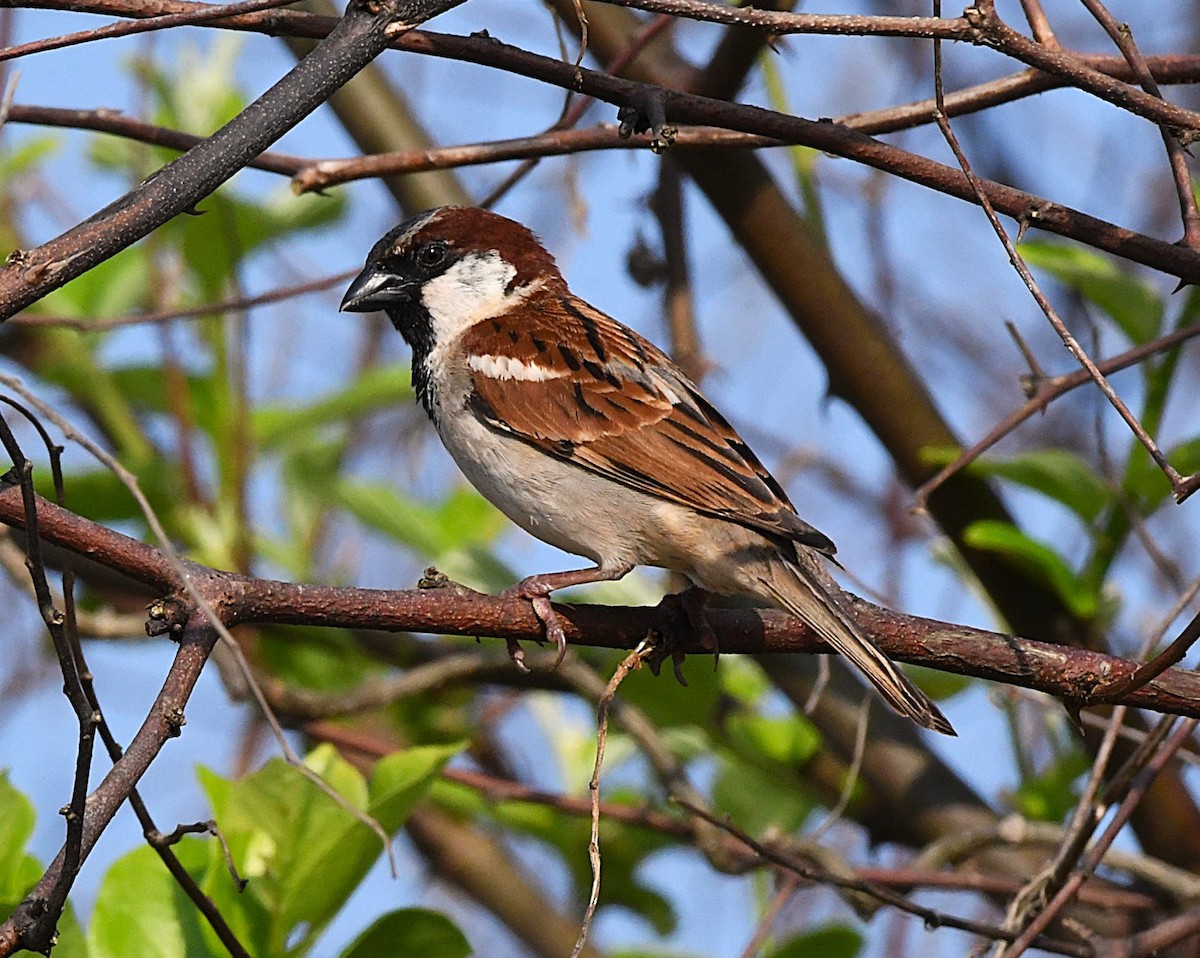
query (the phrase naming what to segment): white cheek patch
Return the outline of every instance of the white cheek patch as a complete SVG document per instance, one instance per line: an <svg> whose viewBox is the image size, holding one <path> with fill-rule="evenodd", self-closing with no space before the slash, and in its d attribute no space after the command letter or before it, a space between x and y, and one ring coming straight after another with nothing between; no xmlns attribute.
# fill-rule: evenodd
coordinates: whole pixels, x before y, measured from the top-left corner
<svg viewBox="0 0 1200 958"><path fill-rule="evenodd" d="M427 281L422 288L422 301L432 320L435 343L448 343L476 323L503 313L524 294L524 290L509 292L508 287L517 270L494 251L482 254L469 254L455 263L443 273Z"/></svg>
<svg viewBox="0 0 1200 958"><path fill-rule="evenodd" d="M509 285L516 274L516 268L493 250L486 253L472 253L465 256L441 274L426 282L422 289L422 304L429 314L435 344L425 358L425 367L434 374L441 363L442 353L464 333L479 322L504 314L545 284L545 279L537 279L511 290ZM490 366L502 378L523 378L534 381L541 371L538 367L515 361L516 365ZM490 359L499 363L504 357L476 357L481 360ZM491 377L496 373L478 369Z"/></svg>
<svg viewBox="0 0 1200 958"><path fill-rule="evenodd" d="M513 357L485 354L470 356L467 361L469 368L490 378L501 380L515 380L529 382L540 382L565 377L569 372L560 371L544 366L519 360Z"/></svg>

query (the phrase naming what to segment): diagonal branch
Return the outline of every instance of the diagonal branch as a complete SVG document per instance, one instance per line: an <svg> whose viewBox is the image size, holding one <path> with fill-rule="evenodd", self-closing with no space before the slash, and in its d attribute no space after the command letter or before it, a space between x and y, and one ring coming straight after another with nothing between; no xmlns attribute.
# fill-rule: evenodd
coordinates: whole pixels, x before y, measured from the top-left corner
<svg viewBox="0 0 1200 958"><path fill-rule="evenodd" d="M0 318L6 318L142 238L178 214L187 212L327 99L329 95L385 49L398 34L463 0L391 0L385 4L356 0L327 38L290 72L221 129L131 191L71 230L35 249L14 251L0 272Z"/></svg>

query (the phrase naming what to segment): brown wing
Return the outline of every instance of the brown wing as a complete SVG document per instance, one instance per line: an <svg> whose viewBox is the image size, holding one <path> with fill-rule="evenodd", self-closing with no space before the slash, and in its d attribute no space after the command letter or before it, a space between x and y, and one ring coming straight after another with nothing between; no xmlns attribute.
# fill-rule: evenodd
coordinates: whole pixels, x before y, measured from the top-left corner
<svg viewBox="0 0 1200 958"><path fill-rule="evenodd" d="M492 427L509 432L555 456L642 491L766 533L792 540L833 556L833 542L798 517L783 490L729 424L666 355L628 328L580 301L552 292L526 300L518 322L504 317L479 323L463 336L474 384L473 412Z"/></svg>

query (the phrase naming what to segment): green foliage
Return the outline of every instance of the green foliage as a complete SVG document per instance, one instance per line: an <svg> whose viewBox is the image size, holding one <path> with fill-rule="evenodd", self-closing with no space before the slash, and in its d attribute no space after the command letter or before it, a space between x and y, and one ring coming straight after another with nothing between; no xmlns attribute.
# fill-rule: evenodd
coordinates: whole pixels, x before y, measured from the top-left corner
<svg viewBox="0 0 1200 958"><path fill-rule="evenodd" d="M586 897L592 878L586 850L590 837L590 821L584 815L569 815L544 804L514 801L487 802L477 791L443 781L435 787L434 794L444 807L463 817L488 817L507 830L536 840L546 848L554 850L569 871L577 894ZM676 927L676 915L670 901L638 877L639 869L650 855L673 844L670 837L658 832L602 817L600 831L603 865L601 908L621 906L643 918L660 934L668 934ZM641 795L605 786L602 800L638 804L643 801ZM606 761L607 775L614 767Z"/></svg>
<svg viewBox="0 0 1200 958"><path fill-rule="evenodd" d="M706 727L714 720L720 699L725 670L733 670L729 660L722 659L719 669L714 669L711 657L688 657L681 667L687 683L684 687L677 680L670 662L665 663L657 676L646 668L629 676L622 684L621 696L640 708L661 729L697 726Z"/></svg>
<svg viewBox="0 0 1200 958"><path fill-rule="evenodd" d="M26 845L33 832L35 821L34 808L27 798L15 789L10 783L6 772L0 771L0 906L5 909L5 916L11 912L40 877L42 870L37 861L24 852Z"/></svg>
<svg viewBox="0 0 1200 958"><path fill-rule="evenodd" d="M118 339L113 333L24 328L22 360L41 381L56 386L130 469L183 551L205 562L301 578L339 576L322 537L332 523L374 535L474 587L493 591L517 579L494 551L507 522L477 494L461 485L421 498L406 494L379 468L366 478L348 472L377 449L359 440L364 422L413 402L406 366L378 365L315 400L293 398L293 382L242 381L237 326L221 316L173 325L178 369L142 356L115 369L103 357ZM340 953L346 958L395 955L466 956L471 950L461 931L442 915L418 909L390 910L343 948L322 937L380 856L379 840L361 821L278 760L236 782L205 769L199 774L246 890L237 891L218 841L187 836L174 850L256 957ZM669 663L659 677L644 671L627 678L619 697L645 714L688 776L710 787L713 807L751 833L800 830L818 805L803 774L825 745L815 727L786 706L753 661L726 657L718 670L700 656L685 663L686 688L675 681ZM47 297L34 311L91 319L211 304L241 294L242 278L276 243L333 226L344 213L344 197L251 194L231 184L142 242ZM1008 556L1051 586L1079 620L1104 615L1106 571L1128 537L1127 507L1147 516L1167 501L1167 482L1133 443L1110 478L1072 449L1044 449L982 459L971 470L1063 506L1088 536L1089 555L1077 558L1006 523L978 522L966 533L969 544ZM426 746L381 760L369 781L326 746L308 756L309 766L393 833L419 800L426 799L513 842L530 841L566 868L579 899L590 885L588 817L547 803L500 801L438 778L459 745ZM214 935L150 848L138 848L105 874L85 939L68 912L57 954L200 956L222 953ZM1179 310L1103 256L1051 243L1023 243L1031 263L1076 291L1137 344L1200 315L1200 297L1192 292ZM153 121L207 134L243 107L248 98L233 81L240 40L221 39L163 66L140 62ZM272 681L325 693L345 691L380 674L385 666L349 630L265 627L254 633L254 664ZM606 817L601 822L604 874L601 906L626 908L662 935L677 927L671 900L644 881L648 860L679 842L670 835ZM594 722L566 718L559 694L528 695L523 718L537 726L539 758L556 768L567 796L583 798L595 748ZM475 690L446 689L376 711L368 721L408 742L454 742L480 730ZM25 849L33 827L33 809L0 775L0 905L14 906L42 873ZM1022 782L1011 800L1028 817L1059 821L1075 800L1084 758L1073 750ZM142 527L133 497L112 475L69 459L68 503L96 519ZM659 800L632 738L613 725L603 787L604 800L639 807ZM773 944L770 958L853 958L864 949L859 933L833 924ZM93 162L136 180L175 155L172 151L109 138L94 139ZM1162 418L1179 350L1142 364L1143 419L1152 427ZM793 175L814 233L824 239L817 151L792 146ZM57 142L47 136L0 155L0 175L16 176L35 168ZM1180 471L1200 469L1200 437L1169 450ZM786 108L786 85L768 56L763 74L771 103ZM920 684L937 695L953 694L966 679L922 672ZM273 517L244 505L263 482L271 483ZM187 478L180 464L185 437L197 465ZM415 639L404 647L413 661L424 651ZM588 652L605 669L614 656ZM388 669L410 664L398 654Z"/></svg>
<svg viewBox="0 0 1200 958"><path fill-rule="evenodd" d="M115 862L104 877L87 931L89 954L97 958L126 958L133 955L161 958L192 958L220 954L223 950L219 944L210 940L211 930L206 929L200 914L151 847L139 847ZM193 873L201 869L207 858L206 842L187 837L173 849L180 860Z"/></svg>
<svg viewBox="0 0 1200 958"><path fill-rule="evenodd" d="M199 774L239 875L249 882L240 894L230 876L219 841L188 837L173 847L181 862L212 899L241 942L257 957L306 955L383 851L378 837L365 824L281 760L274 760L252 775L233 782L204 769ZM152 955L164 958L198 958L224 951L212 931L151 849L139 848L118 860L104 877L88 933L89 953L96 956ZM369 782L325 745L309 755L305 762L353 806L369 813L389 834L397 830L459 746L418 748L394 754L378 762ZM346 951L347 956L371 954L362 950L385 934L397 935L397 942L424 943L432 950L406 953L464 956L470 952L461 934L446 918L418 909L386 914ZM372 952L402 955L404 949Z"/></svg>
<svg viewBox="0 0 1200 958"><path fill-rule="evenodd" d="M326 489L329 498L363 523L431 561L452 579L474 588L495 591L513 582L516 576L486 548L505 527L506 519L470 487L459 486L440 503L430 506L403 494L396 486L343 480Z"/></svg>
<svg viewBox="0 0 1200 958"><path fill-rule="evenodd" d="M1153 288L1137 279L1106 256L1077 246L1029 239L1021 244L1020 252L1029 264L1044 270L1107 314L1133 343L1142 344L1157 335L1162 326L1164 307L1162 300Z"/></svg>
<svg viewBox="0 0 1200 958"><path fill-rule="evenodd" d="M33 171L59 149L59 138L49 135L41 135L27 138L15 147L10 145L0 152L0 180L11 183L15 178Z"/></svg>
<svg viewBox="0 0 1200 958"><path fill-rule="evenodd" d="M1077 782L1090 768L1091 760L1081 749L1073 748L1058 758L1040 773L1026 778L1012 796L1013 807L1022 815L1029 819L1052 822L1061 822L1076 805L1080 794Z"/></svg>
<svg viewBox="0 0 1200 958"><path fill-rule="evenodd" d="M253 431L257 445L264 450L273 450L309 440L323 427L340 425L357 420L366 415L383 410L392 410L412 401L411 374L408 366L392 365L368 369L347 386L308 404L262 405L253 412Z"/></svg>
<svg viewBox="0 0 1200 958"><path fill-rule="evenodd" d="M1064 449L1050 448L1020 453L1006 458L990 458L979 460L972 467L975 472L993 475L1033 490L1067 507L1085 523L1089 524L1097 520L1105 509L1111 506L1113 498L1112 490L1088 463L1076 454Z"/></svg>
<svg viewBox="0 0 1200 958"><path fill-rule="evenodd" d="M715 810L729 818L750 834L759 835L771 827L785 832L793 831L803 824L816 806L801 781L797 770L787 770L753 761L725 750L720 756L717 777L712 790L712 803Z"/></svg>
<svg viewBox="0 0 1200 958"><path fill-rule="evenodd" d="M1025 533L1011 523L995 520L981 520L971 524L964 533L963 539L969 546L998 553L1015 561L1053 589L1075 617L1081 620L1092 619L1100 610L1100 595L1072 570L1065 559L1052 548Z"/></svg>
<svg viewBox="0 0 1200 958"><path fill-rule="evenodd" d="M471 948L460 930L442 914L422 909L401 909L382 916L357 938L351 946L342 953L342 958L406 958L416 955L425 958L466 958L471 952Z"/></svg>
<svg viewBox="0 0 1200 958"><path fill-rule="evenodd" d="M770 828L792 831L800 827L816 805L801 777L802 768L820 751L822 740L815 727L804 717L796 714L774 717L744 710L730 715L724 722L720 747L716 751L718 763L712 798L714 806L752 834L760 834Z"/></svg>
<svg viewBox="0 0 1200 958"><path fill-rule="evenodd" d="M236 783L203 769L199 774L239 875L248 881L245 892L239 892L229 874L220 844L213 839L186 838L174 848L182 863L209 895L238 938L254 956L305 956L384 850L370 828L280 759ZM219 941L152 850L142 847L121 858L105 876L88 931L91 953L97 956L159 955L163 958L197 958L223 952ZM354 807L366 810L389 834L399 827L459 747L418 748L391 755L378 763L369 783L326 745L309 756L305 763ZM381 918L346 954L364 954L362 942L407 928L408 941L427 943L438 950L423 953L463 956L470 950L451 922L425 911L400 912Z"/></svg>
<svg viewBox="0 0 1200 958"><path fill-rule="evenodd" d="M27 798L10 784L7 772L0 768L0 911L6 919L35 886L43 874L43 866L24 849L33 833L35 822L34 808ZM57 930L58 940L53 954L62 958L83 958L91 954L69 903L59 923Z"/></svg>
<svg viewBox="0 0 1200 958"><path fill-rule="evenodd" d="M312 194L296 198L287 187L280 187L268 201L253 201L239 197L228 189L219 191L204 201L201 216L177 217L162 228L159 234L182 251L194 284L194 291L202 301L209 301L224 294L231 276L245 258L275 240L304 231L326 227L337 221L344 211L344 199L340 194L335 198Z"/></svg>
<svg viewBox="0 0 1200 958"><path fill-rule="evenodd" d="M220 849L213 843L203 886L251 952L257 956L305 954L364 877L382 850L379 839L367 826L281 760L273 760L258 772L239 781L228 781L202 769L201 782L212 803L215 818L228 845L239 875L250 880L245 892L238 894L224 867ZM353 806L367 811L389 834L398 827L458 747L432 747L397 753L379 762L369 784L329 746L321 746L305 762Z"/></svg>
<svg viewBox="0 0 1200 958"><path fill-rule="evenodd" d="M821 747L821 736L808 720L798 715L791 715L774 718L757 715L732 715L725 726L730 741L744 750L756 753L766 761L794 767L807 762Z"/></svg>
<svg viewBox="0 0 1200 958"><path fill-rule="evenodd" d="M1110 479L1076 453L1065 449L1033 450L1006 457L986 456L968 466L971 472L1017 484L1067 508L1090 536L1090 550L1083 560L1066 555L1009 524L990 521L974 523L963 536L968 544L1011 557L1053 589L1075 617L1085 620L1107 615L1105 585L1109 569L1126 544L1137 519L1149 517L1168 500L1171 485L1135 437L1128 438L1124 462ZM1062 244L1029 240L1021 248L1029 262L1047 271L1113 320L1131 342L1143 345L1164 331L1168 305L1154 289L1100 254ZM1142 408L1133 410L1151 436L1159 432L1179 357L1179 347L1139 362L1143 385ZM1200 439L1190 439L1167 451L1167 457L1184 476L1200 469ZM1180 300L1172 322L1177 328L1191 324L1200 316L1200 296L1193 290ZM926 450L927 462L951 463L958 450Z"/></svg>
<svg viewBox="0 0 1200 958"><path fill-rule="evenodd" d="M803 200L806 221L814 236L823 243L827 241L824 207L817 177L818 167L824 154L815 148L799 145L790 145L787 149L798 191ZM773 52L765 51L758 60L771 108L784 113L795 113L795 107L789 100L781 72L774 58Z"/></svg>
<svg viewBox="0 0 1200 958"><path fill-rule="evenodd" d="M856 958L862 951L865 939L856 931L843 925L830 925L819 929L801 934L790 939L779 947L764 953L764 958Z"/></svg>

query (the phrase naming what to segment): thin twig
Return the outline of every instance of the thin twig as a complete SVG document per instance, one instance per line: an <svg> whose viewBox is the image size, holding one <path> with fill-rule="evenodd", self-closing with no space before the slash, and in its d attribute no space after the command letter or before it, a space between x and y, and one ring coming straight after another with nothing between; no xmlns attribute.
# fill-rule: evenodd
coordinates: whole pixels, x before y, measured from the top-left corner
<svg viewBox="0 0 1200 958"><path fill-rule="evenodd" d="M1040 0L1021 0L1021 5L1032 35L1041 44L1049 49L1060 50L1061 46L1057 39L1042 7Z"/></svg>
<svg viewBox="0 0 1200 958"><path fill-rule="evenodd" d="M74 329L82 331L103 331L137 325L159 324L173 321L195 319L224 314L233 311L243 311L325 290L339 286L359 271L358 267L305 283L285 286L252 296L235 297L216 303L189 308L138 313L121 316L94 318L82 318L41 314L26 312L12 318L9 324L25 326L49 326Z"/></svg>
<svg viewBox="0 0 1200 958"><path fill-rule="evenodd" d="M785 873L772 899L759 918L754 932L741 953L741 958L756 958L760 955L773 926L783 909L794 896L800 885L800 879L792 873Z"/></svg>
<svg viewBox="0 0 1200 958"><path fill-rule="evenodd" d="M871 881L837 875L815 867L754 838L727 820L720 818L701 807L691 807L677 799L692 814L703 818L739 840L765 860L790 871L805 880L863 894L923 920L928 928L948 927L970 932L990 939L1011 940L1015 935L1002 928L982 922L955 916L921 905L888 888ZM1072 942L1059 941L1042 937L1038 943L1039 947L1067 955L1091 958L1091 951Z"/></svg>
<svg viewBox="0 0 1200 958"><path fill-rule="evenodd" d="M859 708L852 759L845 775L845 779L840 795L825 817L818 825L805 835L806 842L815 843L841 818L849 804L858 783L866 753L867 735L872 699L872 695L866 694Z"/></svg>
<svg viewBox="0 0 1200 958"><path fill-rule="evenodd" d="M47 577L39 531L37 500L34 492L31 461L25 457L4 417L0 415L0 441L13 464L15 474L21 488L27 537L27 555L26 566L33 584L39 611L53 642L63 679L63 690L75 714L78 727L78 737L71 797L64 811L66 826L62 866L53 886L45 897L44 910L36 919L34 936L40 936L45 928L55 929L84 858L84 826L97 719L84 691L77 663L67 632L65 614L55 606ZM42 425L26 408L6 397L0 397L34 424L49 450L55 447Z"/></svg>
<svg viewBox="0 0 1200 958"><path fill-rule="evenodd" d="M25 56L98 40L142 33L260 11L289 4L295 0L240 0L240 2L222 5L211 5L204 9L158 16L148 19L133 21L123 21L103 27L35 41L0 49L0 62Z"/></svg>
<svg viewBox="0 0 1200 958"><path fill-rule="evenodd" d="M1181 502L1192 490L1185 485L1185 480L1171 465L1156 443L1112 387L1103 373L1080 345L1044 294L1012 242L963 152L944 114L938 114L938 125L975 192L979 202L1008 255L1010 261L1032 296L1065 345L1116 410L1168 479L1177 502Z"/></svg>
<svg viewBox="0 0 1200 958"><path fill-rule="evenodd" d="M670 25L670 18L657 17L645 26L634 36L626 47L606 65L604 72L609 75L616 76L626 69L655 37ZM528 156L481 200L479 206L491 209L538 165L539 156L535 153ZM563 114L544 132L543 136L565 133L581 121L585 113L595 102L594 98L584 96L563 110ZM577 3L581 31L580 50L581 59L587 43L587 20ZM574 71L580 72L580 58L573 66Z"/></svg>
<svg viewBox="0 0 1200 958"><path fill-rule="evenodd" d="M966 18L878 16L831 14L801 14L690 0L601 0L610 5L635 8L649 12L734 26L761 28L780 35L798 33L824 35L869 36L898 36L916 38L940 38L950 40L970 40L970 27Z"/></svg>
<svg viewBox="0 0 1200 958"><path fill-rule="evenodd" d="M922 510L930 495L946 481L976 460L985 452L1027 420L1067 393L1093 380L1086 369L1045 379L1037 385L1037 390L1028 400L998 423L981 439L918 488L913 495L915 509ZM1103 374L1109 375L1140 363L1150 356L1173 348L1200 335L1200 324L1194 324L1135 347L1096 364Z"/></svg>
<svg viewBox="0 0 1200 958"><path fill-rule="evenodd" d="M1188 719L1181 721L1171 736L1147 764L1101 836L1089 850L1081 864L1045 908L1026 928L1004 953L1004 958L1019 958L1028 948L1037 946L1037 939L1071 899L1081 884L1091 875L1102 860L1105 853L1126 823L1156 777L1174 753L1190 736L1200 720Z"/></svg>
<svg viewBox="0 0 1200 958"><path fill-rule="evenodd" d="M1200 245L1200 216L1191 175L1187 161L1187 153L1175 132L1167 124L1158 124L1167 153L1179 201L1184 227L1183 243L1193 249ZM1119 24L1100 0L1082 0L1083 4L1109 35L1129 64L1138 83L1148 94L1161 98L1161 91L1140 49L1134 41L1128 24Z"/></svg>
<svg viewBox="0 0 1200 958"><path fill-rule="evenodd" d="M578 958L584 949L599 900L601 873L601 859L599 841L600 809L600 777L607 740L609 721L609 712L619 686L629 674L638 669L653 652L655 647L653 642L647 638L621 662L608 683L598 703L598 727L596 752L592 776L589 782L589 793L591 805L591 829L588 847L588 853L592 874L592 883L588 902L577 939L569 958Z"/></svg>

